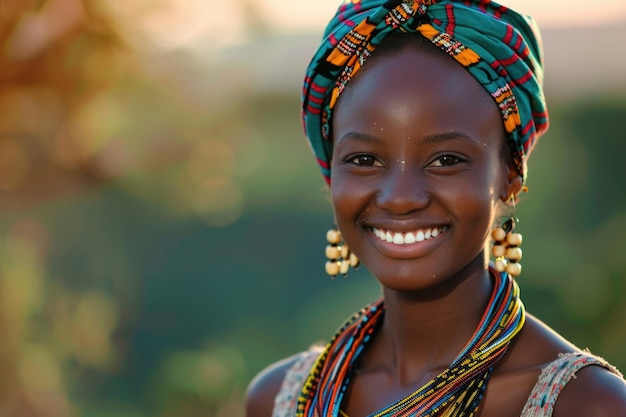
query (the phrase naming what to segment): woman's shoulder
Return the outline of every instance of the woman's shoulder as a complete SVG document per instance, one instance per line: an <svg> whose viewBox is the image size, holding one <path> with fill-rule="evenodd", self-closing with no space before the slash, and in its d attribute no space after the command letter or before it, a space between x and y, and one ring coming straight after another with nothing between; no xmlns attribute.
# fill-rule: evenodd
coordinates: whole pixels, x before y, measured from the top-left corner
<svg viewBox="0 0 626 417"><path fill-rule="evenodd" d="M543 370L536 384L532 395L544 395L540 402L544 404L554 400L552 416L589 416L626 417L626 382L618 371L605 360L575 346L539 320L530 315L519 351L525 351L528 363L532 363L532 356Z"/></svg>
<svg viewBox="0 0 626 417"><path fill-rule="evenodd" d="M279 361L269 366L260 372L250 383L247 390L246 399L246 417L268 417L272 416L274 405L274 401L280 390L288 370L302 357L302 352Z"/></svg>
<svg viewBox="0 0 626 417"><path fill-rule="evenodd" d="M566 382L554 406L554 417L575 415L582 416L626 417L626 382L618 371L601 358L597 358L586 352L578 353L580 360L589 359L589 366L585 365L575 367L575 372Z"/></svg>
<svg viewBox="0 0 626 417"><path fill-rule="evenodd" d="M296 384L303 382L303 378L308 374L310 368L315 360L319 355L320 349L316 348L312 348L307 351L301 352L272 364L260 372L250 383L247 390L246 401L246 417L272 417L277 398L284 396L289 396L288 400L291 401L292 390L300 391L300 387Z"/></svg>

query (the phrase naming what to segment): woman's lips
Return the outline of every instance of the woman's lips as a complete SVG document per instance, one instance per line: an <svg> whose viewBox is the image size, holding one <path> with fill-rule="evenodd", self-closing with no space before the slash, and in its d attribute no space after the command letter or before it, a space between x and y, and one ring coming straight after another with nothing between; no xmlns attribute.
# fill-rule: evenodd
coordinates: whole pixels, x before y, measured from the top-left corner
<svg viewBox="0 0 626 417"><path fill-rule="evenodd" d="M400 232L378 228L372 227L370 229L375 236L382 241L401 246L410 245L432 239L447 231L447 226L437 226L439 227L423 228L408 232Z"/></svg>

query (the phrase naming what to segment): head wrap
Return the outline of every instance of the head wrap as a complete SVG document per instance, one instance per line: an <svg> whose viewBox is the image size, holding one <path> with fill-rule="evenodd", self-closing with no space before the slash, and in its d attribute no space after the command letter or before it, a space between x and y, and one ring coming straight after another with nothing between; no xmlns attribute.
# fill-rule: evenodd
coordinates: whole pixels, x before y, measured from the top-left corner
<svg viewBox="0 0 626 417"><path fill-rule="evenodd" d="M537 139L548 127L548 116L542 86L543 78L541 41L534 21L492 1L486 0L345 0L326 29L323 41L307 69L302 94L302 115L305 132L326 180L330 184L332 147L332 114L339 95L375 49L389 34L400 32L418 32L466 68L494 99L500 109L515 168L526 179L526 161Z"/></svg>

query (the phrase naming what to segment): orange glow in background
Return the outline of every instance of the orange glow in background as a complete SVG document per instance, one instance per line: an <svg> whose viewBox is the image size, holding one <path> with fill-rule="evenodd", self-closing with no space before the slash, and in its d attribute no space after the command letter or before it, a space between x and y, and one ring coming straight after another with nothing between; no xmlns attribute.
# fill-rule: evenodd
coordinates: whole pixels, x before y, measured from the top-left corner
<svg viewBox="0 0 626 417"><path fill-rule="evenodd" d="M0 353L0 415L27 417L242 417L245 385L262 367L330 335L339 322L380 292L365 268L348 280L327 281L323 271L324 234L333 221L326 190L300 126L299 97L304 70L340 0L0 0ZM526 306L582 344L626 369L626 287L626 263L620 238L626 234L626 195L616 183L626 176L620 156L626 153L622 124L626 116L626 55L615 52L626 37L626 2L622 0L571 1L553 0L512 0L506 4L535 17L543 29L546 54L546 92L554 123L530 161L529 196L519 207L525 241L523 286Z"/></svg>

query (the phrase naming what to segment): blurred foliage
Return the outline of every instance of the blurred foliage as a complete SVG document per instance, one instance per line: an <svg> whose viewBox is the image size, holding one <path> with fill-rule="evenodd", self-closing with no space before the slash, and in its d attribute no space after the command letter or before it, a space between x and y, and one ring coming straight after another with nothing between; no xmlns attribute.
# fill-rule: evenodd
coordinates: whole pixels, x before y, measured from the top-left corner
<svg viewBox="0 0 626 417"><path fill-rule="evenodd" d="M332 221L327 193L301 132L297 95L258 88L250 75L254 68L222 67L183 50L137 49L137 32L128 29L149 3L120 15L107 2L80 0L0 1L0 211L0 417L98 417L243 416L242 398L249 379L265 365L331 335L344 318L379 294L375 280L364 270L331 282L323 272L324 233ZM626 150L620 123L626 115L626 101L617 91L615 97L588 97L575 102L552 103L552 127L530 159L530 192L518 208L525 245L524 273L520 279L526 307L572 340L626 369L626 282L626 263L620 238L626 231L626 194L620 184L626 166L608 157Z"/></svg>
<svg viewBox="0 0 626 417"><path fill-rule="evenodd" d="M119 73L125 66L122 52L124 45L104 10L97 3L79 0L9 1L0 1L0 42L3 50L0 56L0 105L2 112L0 123L0 190L11 192L1 197L2 207L15 209L61 195L109 177L112 167L108 166L104 150L109 144L101 142L102 134L94 135L90 111L99 93L113 85L120 77Z"/></svg>

